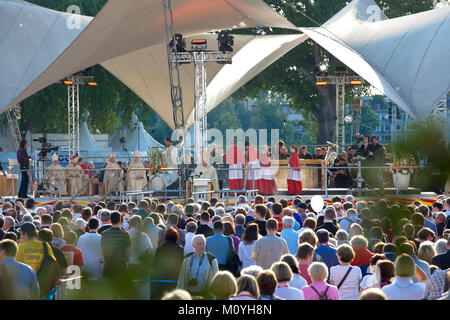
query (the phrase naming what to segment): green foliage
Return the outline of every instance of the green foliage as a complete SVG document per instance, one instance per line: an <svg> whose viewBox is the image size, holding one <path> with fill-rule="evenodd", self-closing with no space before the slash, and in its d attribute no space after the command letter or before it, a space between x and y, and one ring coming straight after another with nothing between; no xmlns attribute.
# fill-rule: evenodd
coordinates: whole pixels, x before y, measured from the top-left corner
<svg viewBox="0 0 450 320"><path fill-rule="evenodd" d="M256 106L249 111L243 101L235 101L230 98L226 100L216 108L208 114L208 129L216 128L221 131L225 138L226 129L242 129L245 131L251 128L256 130L263 129L267 129L268 133L268 142L271 138L270 133L270 129L279 129L279 135L280 139L284 139L284 132L283 121L287 118L287 114L280 111L280 100L269 101L267 95L261 94L256 101L251 104ZM291 122L287 122L286 127L286 139L288 144L298 144L299 142L296 135L295 124Z"/></svg>

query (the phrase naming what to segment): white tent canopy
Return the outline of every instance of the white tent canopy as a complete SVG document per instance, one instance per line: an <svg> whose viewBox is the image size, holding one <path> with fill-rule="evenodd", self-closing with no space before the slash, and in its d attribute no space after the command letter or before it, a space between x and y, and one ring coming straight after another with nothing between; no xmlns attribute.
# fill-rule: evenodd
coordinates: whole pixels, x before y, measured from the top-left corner
<svg viewBox="0 0 450 320"><path fill-rule="evenodd" d="M164 24L162 4L160 0L109 0L95 18L85 27L90 18L84 16L81 28L76 33L62 25L54 25L46 21L47 29L42 33L50 36L33 39L33 26L44 22L34 17L53 15L65 23L65 18L55 11L21 2L12 4L37 12L23 17L17 14L5 23L5 31L11 25L31 20L23 25L30 37L17 43L0 41L0 52L7 50L14 51L24 45L29 55L20 61L36 71L31 74L22 72L18 77L21 84L14 93L0 102L1 112L51 84L74 73L100 63L132 89L152 107L173 128L173 122L168 81L160 81L166 79L167 67L166 54L164 48ZM261 0L179 0L173 3L173 12L176 32L188 37L218 30L259 27L274 27L298 30L294 26ZM290 50L295 45L289 46L283 44L295 41L294 36L281 36L279 42L273 50L278 52L274 56L280 56ZM185 117L189 116L193 107L188 94L191 90L185 89ZM274 61L273 56L262 64L259 60L258 69L252 70L255 75ZM63 45L47 42L49 38L61 37L65 39ZM1 67L15 61L9 55L0 60ZM10 4L8 0L0 3L0 20L3 21L5 3ZM233 92L221 92L221 99L210 96L213 100L222 100ZM10 30L7 37L14 38L20 30ZM145 88L150 83L154 83L155 79L159 84L158 88ZM41 47L52 54L40 54ZM165 95L159 95L158 91L164 86ZM6 80L5 84L0 83L1 88L10 82ZM211 80L215 74L211 72L209 76ZM245 41L236 40L244 46ZM244 78L244 73L235 78ZM130 76L129 67L134 70ZM27 48L29 41L33 45Z"/></svg>
<svg viewBox="0 0 450 320"><path fill-rule="evenodd" d="M24 99L16 99L47 68L51 65L60 54L73 42L92 19L91 17L80 16L81 29L68 29L66 24L71 15L37 6L24 1L2 0L0 4L0 112L4 111L7 106L11 106Z"/></svg>
<svg viewBox="0 0 450 320"><path fill-rule="evenodd" d="M136 122L136 127L133 129L129 138L126 143L126 147L129 152L133 152L137 150L144 152L148 151L151 148L161 148L165 147L155 140L145 129L142 122Z"/></svg>
<svg viewBox="0 0 450 320"><path fill-rule="evenodd" d="M87 121L83 121L80 126L79 142L80 144L80 155L81 155L87 152L96 152L98 151L103 152L112 151L103 147L97 143L89 130L88 126L86 122Z"/></svg>
<svg viewBox="0 0 450 320"><path fill-rule="evenodd" d="M429 113L450 89L450 7L423 12L394 19L387 20L375 2L366 0L355 0L322 27L316 28L299 28L308 36L365 79L413 117L420 117ZM378 19L372 19L375 12L379 12Z"/></svg>
<svg viewBox="0 0 450 320"><path fill-rule="evenodd" d="M207 110L210 111L238 89L279 58L305 40L305 36L293 35L258 36L236 35L233 56L233 63L229 65L222 65L214 63L207 63ZM173 128L173 117L170 97L169 76L167 65L165 43L157 45L127 54L102 63L101 65L114 75L138 95L160 115L163 120ZM186 123L188 127L193 124L194 88L194 65L180 65L181 84L183 88L183 100L184 114L187 119ZM217 34L202 34L194 37L188 37L185 42L189 43L194 38L207 39L210 48L217 48Z"/></svg>

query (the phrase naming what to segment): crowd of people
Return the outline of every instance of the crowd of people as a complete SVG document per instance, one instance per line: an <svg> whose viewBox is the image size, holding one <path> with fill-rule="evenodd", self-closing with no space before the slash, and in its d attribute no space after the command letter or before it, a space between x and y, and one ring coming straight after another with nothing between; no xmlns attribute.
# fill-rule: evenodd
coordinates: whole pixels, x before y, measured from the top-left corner
<svg viewBox="0 0 450 320"><path fill-rule="evenodd" d="M220 299L243 300L345 300L369 299L392 300L449 299L450 261L450 198L441 195L430 207L417 200L410 204L384 201L357 201L351 194L344 197L335 196L319 213L312 209L310 200L295 196L291 201L258 195L251 204L245 196L239 196L237 207L227 207L216 198L199 202L189 199L184 205L144 197L139 203L100 202L83 205L78 203L58 202L53 205L37 206L33 199L3 202L0 224L0 299L36 299L45 297L66 285L75 267L80 269L81 284L77 289L62 291L68 299Z"/></svg>

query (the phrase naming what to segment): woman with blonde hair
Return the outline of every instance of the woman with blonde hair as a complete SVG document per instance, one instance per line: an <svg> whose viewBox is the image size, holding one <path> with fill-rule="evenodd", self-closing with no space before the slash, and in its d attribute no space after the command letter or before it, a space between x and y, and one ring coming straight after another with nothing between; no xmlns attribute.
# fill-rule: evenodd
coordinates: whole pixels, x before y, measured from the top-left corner
<svg viewBox="0 0 450 320"><path fill-rule="evenodd" d="M259 290L257 282L255 278L255 277L248 275L243 275L237 279L237 296L232 298L231 300L258 300L259 296Z"/></svg>
<svg viewBox="0 0 450 320"><path fill-rule="evenodd" d="M237 291L237 285L235 277L228 271L218 271L212 279L210 287L210 291L214 296L216 300L228 300L236 295Z"/></svg>
<svg viewBox="0 0 450 320"><path fill-rule="evenodd" d="M433 242L429 241L425 241L420 244L419 247L417 254L418 258L425 261L430 265L432 265L432 260L435 255L436 257L436 253L435 248Z"/></svg>
<svg viewBox="0 0 450 320"><path fill-rule="evenodd" d="M311 285L302 288L303 293L306 300L339 300L339 292L336 286L325 283L328 277L328 269L327 265L322 262L314 262L308 267L308 272L312 281Z"/></svg>
<svg viewBox="0 0 450 320"><path fill-rule="evenodd" d="M284 262L276 262L272 264L271 269L274 273L277 279L278 284L276 288L275 295L281 298L288 300L304 300L303 292L299 289L290 286L289 283L293 279L293 274L288 264Z"/></svg>
<svg viewBox="0 0 450 320"><path fill-rule="evenodd" d="M53 223L50 228L50 229L53 233L52 246L53 246L59 249L59 248L63 247L66 243L64 240L64 231L62 226L58 223Z"/></svg>

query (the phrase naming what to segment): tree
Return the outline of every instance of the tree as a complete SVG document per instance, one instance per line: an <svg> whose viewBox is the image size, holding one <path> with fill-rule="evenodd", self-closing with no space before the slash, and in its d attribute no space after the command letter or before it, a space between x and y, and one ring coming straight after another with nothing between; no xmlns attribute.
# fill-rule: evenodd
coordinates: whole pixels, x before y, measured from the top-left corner
<svg viewBox="0 0 450 320"><path fill-rule="evenodd" d="M234 96L239 99L248 96L255 97L261 91L285 94L295 109L301 111L303 115L310 114L317 124L317 137L316 142L320 144L331 141L334 133L336 121L336 114L335 105L336 95L334 86L316 87L314 67L323 61L328 61L331 71L340 62L310 39L292 50L239 90ZM324 23L345 6L348 2L344 0L331 1L327 0L264 0L271 6L296 26L309 26L316 27ZM391 18L419 12L432 8L432 0L406 0L402 1L394 0L378 0L377 3L387 15ZM348 92L348 98L352 96L353 92Z"/></svg>

